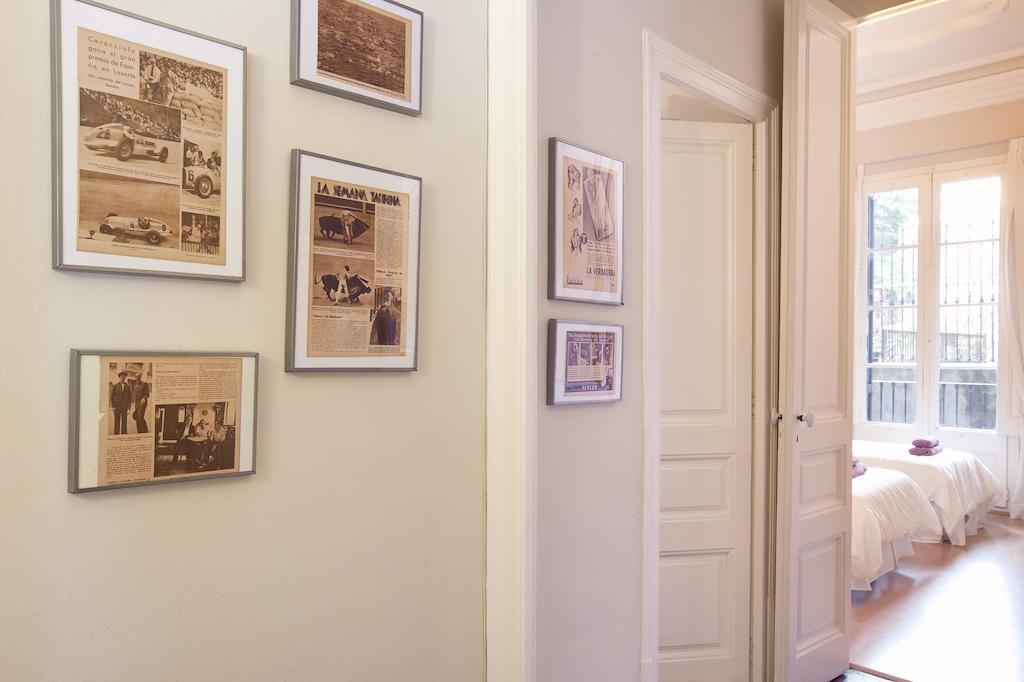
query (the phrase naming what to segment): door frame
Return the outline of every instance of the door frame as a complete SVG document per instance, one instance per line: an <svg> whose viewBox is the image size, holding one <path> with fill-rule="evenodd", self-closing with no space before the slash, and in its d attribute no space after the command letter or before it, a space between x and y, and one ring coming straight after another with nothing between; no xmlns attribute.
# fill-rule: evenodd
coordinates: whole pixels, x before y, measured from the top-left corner
<svg viewBox="0 0 1024 682"><path fill-rule="evenodd" d="M657 335L657 247L661 157L661 103L665 79L688 92L749 121L754 128L754 311L752 420L753 426L750 679L763 680L770 663L774 581L774 529L773 520L777 487L774 474L777 439L772 436L775 426L772 416L778 381L778 276L781 221L781 134L779 105L773 99L685 52L651 30L643 29L643 217L642 221L643 265L643 414L644 450L642 547L643 551L640 674L642 682L657 682L659 633L660 501L659 413L660 406Z"/></svg>
<svg viewBox="0 0 1024 682"><path fill-rule="evenodd" d="M536 289L522 283L537 281L537 220L536 57L536 0L488 0L487 210L485 359L485 570L484 601L486 678L487 682L533 682L536 678L536 511L538 376L537 306Z"/></svg>

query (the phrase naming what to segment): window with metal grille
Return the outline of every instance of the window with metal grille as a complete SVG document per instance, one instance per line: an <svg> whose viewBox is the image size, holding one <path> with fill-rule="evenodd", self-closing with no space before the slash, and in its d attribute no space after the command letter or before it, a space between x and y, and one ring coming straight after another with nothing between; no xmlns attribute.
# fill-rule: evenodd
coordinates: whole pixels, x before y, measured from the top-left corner
<svg viewBox="0 0 1024 682"><path fill-rule="evenodd" d="M860 314L858 364L859 422L869 426L910 427L921 433L950 428L993 432L997 418L999 247L1002 168L994 166L949 170L936 170L872 179L864 183L864 222L858 298Z"/></svg>

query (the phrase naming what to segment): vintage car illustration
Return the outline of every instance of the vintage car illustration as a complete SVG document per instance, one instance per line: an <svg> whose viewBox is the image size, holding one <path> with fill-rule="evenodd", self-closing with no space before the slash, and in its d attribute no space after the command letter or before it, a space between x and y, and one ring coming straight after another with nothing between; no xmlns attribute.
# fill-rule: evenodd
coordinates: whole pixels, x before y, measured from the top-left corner
<svg viewBox="0 0 1024 682"><path fill-rule="evenodd" d="M173 229L165 223L150 217L141 217L135 218L121 217L111 213L99 227L100 233L108 235L118 235L126 237L145 238L151 245L160 245L164 239L173 239L175 235Z"/></svg>
<svg viewBox="0 0 1024 682"><path fill-rule="evenodd" d="M161 162L167 162L170 152L169 147L161 141L144 136L135 131L130 125L122 123L109 123L91 129L87 134L84 141L85 146L90 150L114 155L121 161L127 161L138 156L143 156L157 159Z"/></svg>
<svg viewBox="0 0 1024 682"><path fill-rule="evenodd" d="M214 193L221 192L221 177L219 169L215 166L211 167L206 165L194 165L183 168L182 175L182 189L190 190L203 199L209 198Z"/></svg>

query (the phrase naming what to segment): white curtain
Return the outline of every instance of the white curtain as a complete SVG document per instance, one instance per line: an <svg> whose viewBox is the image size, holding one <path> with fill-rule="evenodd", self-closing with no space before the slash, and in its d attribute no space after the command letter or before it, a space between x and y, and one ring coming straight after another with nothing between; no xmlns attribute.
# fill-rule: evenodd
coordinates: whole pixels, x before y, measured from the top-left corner
<svg viewBox="0 0 1024 682"><path fill-rule="evenodd" d="M1000 321L1004 331L1003 338L1007 346L1013 392L1010 413L1016 412L1015 439L1017 445L1009 454L1016 454L1016 462L1012 456L1008 459L1016 471L1011 471L1009 506L1011 517L1020 519L1024 517L1024 448L1020 447L1024 439L1024 419L1020 414L1024 401L1024 137L1010 142L1004 193L1002 275L1000 306ZM1014 432L1007 430L1007 436Z"/></svg>

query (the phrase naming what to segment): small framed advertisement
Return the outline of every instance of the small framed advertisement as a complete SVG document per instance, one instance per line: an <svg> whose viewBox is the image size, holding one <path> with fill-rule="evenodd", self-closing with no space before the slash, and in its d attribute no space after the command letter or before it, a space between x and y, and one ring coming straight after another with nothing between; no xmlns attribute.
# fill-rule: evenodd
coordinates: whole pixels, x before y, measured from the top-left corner
<svg viewBox="0 0 1024 682"><path fill-rule="evenodd" d="M416 370L417 344L421 178L298 150L292 150L292 220L289 244L289 282L286 343L286 371L365 370Z"/></svg>
<svg viewBox="0 0 1024 682"><path fill-rule="evenodd" d="M554 405L608 402L622 400L622 386L623 330L622 325L568 321L551 319L549 323L547 405Z"/></svg>
<svg viewBox="0 0 1024 682"><path fill-rule="evenodd" d="M186 353L71 350L71 366L68 491L74 493L192 480L247 475L255 473L258 361L257 353Z"/></svg>
<svg viewBox="0 0 1024 682"><path fill-rule="evenodd" d="M54 268L239 281L244 280L246 49L242 47L83 0L52 0L54 222Z"/></svg>
<svg viewBox="0 0 1024 682"><path fill-rule="evenodd" d="M549 257L549 298L615 305L623 304L623 207L624 167L622 162L557 138L550 138L549 209L550 234Z"/></svg>
<svg viewBox="0 0 1024 682"><path fill-rule="evenodd" d="M423 34L423 15L420 11L389 0L292 0L292 84L416 116L421 113Z"/></svg>

